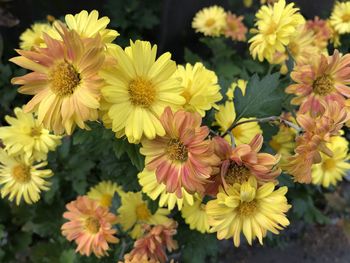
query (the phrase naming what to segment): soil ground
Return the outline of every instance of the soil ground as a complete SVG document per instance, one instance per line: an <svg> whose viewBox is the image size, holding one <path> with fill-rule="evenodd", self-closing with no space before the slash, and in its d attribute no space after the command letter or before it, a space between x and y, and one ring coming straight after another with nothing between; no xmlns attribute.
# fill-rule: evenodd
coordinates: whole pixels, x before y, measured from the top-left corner
<svg viewBox="0 0 350 263"><path fill-rule="evenodd" d="M337 225L328 225L326 226L313 226L304 231L303 236L287 242L281 247L253 246L254 247L244 246L237 249L233 249L232 241L226 241L221 243L223 253L219 257L219 263L350 263L350 244L349 240L345 234L343 228Z"/></svg>

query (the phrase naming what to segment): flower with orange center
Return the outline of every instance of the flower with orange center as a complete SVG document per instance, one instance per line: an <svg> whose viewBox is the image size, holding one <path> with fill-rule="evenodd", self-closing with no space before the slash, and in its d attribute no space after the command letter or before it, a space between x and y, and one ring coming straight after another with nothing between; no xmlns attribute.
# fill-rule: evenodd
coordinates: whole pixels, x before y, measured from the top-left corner
<svg viewBox="0 0 350 263"><path fill-rule="evenodd" d="M23 76L11 79L13 84L22 85L19 89L20 94L21 93L35 96L24 107L25 112L35 112L38 116L38 121L44 125L47 129L52 130L57 134L62 134L65 130L68 135L72 133L76 125L82 128L88 128L84 121L91 121L96 120L98 116L97 109L99 108L100 90L103 85L103 81L97 74L104 61L103 46L99 37L86 39L83 41L75 31L68 31L64 25L60 24L60 30L63 41L55 40L44 33L44 40L46 44L47 48L37 48L33 51L16 50L21 56L15 57L9 60L22 67L34 71Z"/></svg>
<svg viewBox="0 0 350 263"><path fill-rule="evenodd" d="M329 40L331 39L332 35L332 30L326 20L321 19L317 16L315 16L314 20L308 20L306 23L306 28L313 31L315 35L315 39L314 44L322 49L326 48Z"/></svg>
<svg viewBox="0 0 350 263"><path fill-rule="evenodd" d="M144 226L146 235L135 241L133 250L129 253L124 256L125 263L134 263L145 262L154 263L159 262L163 263L167 262L166 249L170 252L178 248L177 242L172 238L177 232L177 222L173 220L165 224L161 224L152 227L148 225Z"/></svg>
<svg viewBox="0 0 350 263"><path fill-rule="evenodd" d="M169 52L163 54L158 58L156 58L157 50L157 45L152 46L150 42L137 40L124 49L117 47L110 52L112 57L119 63L100 72L107 84L102 90L103 97L106 102L104 109L106 112L109 105L108 118L103 118L111 123L112 129L118 138L126 135L130 143L139 143L142 138L145 137L151 140L157 136L162 136L166 133L159 120L160 115L163 113L165 107L169 106L173 109L179 109L187 100L181 95L183 91L183 87L181 87L180 80L173 76L176 70L176 63L172 60Z"/></svg>
<svg viewBox="0 0 350 263"><path fill-rule="evenodd" d="M311 175L311 168L313 164L321 162L321 152L329 156L333 156L333 152L327 147L326 143L329 142L331 137L338 135L339 131L350 118L350 117L345 108L341 107L338 103L335 102L327 106L324 114L315 118L311 117L309 114L301 114L297 116L297 121L303 129L304 133L296 138L296 143L295 154L287 159L287 164L282 166L286 169L286 172L293 176L295 181L302 183L310 183L312 178Z"/></svg>
<svg viewBox="0 0 350 263"><path fill-rule="evenodd" d="M209 128L201 125L201 116L197 113L191 113L180 110L175 113L167 106L160 119L166 133L163 137L158 136L153 140L143 139L142 144L141 153L146 156L145 163L148 170L155 170L158 182L164 183L168 192L175 192L178 197L182 197L182 187L190 193L199 192L204 192L204 186L212 171L212 165L215 165L219 160L214 154L214 150L211 141L205 139L209 133Z"/></svg>
<svg viewBox="0 0 350 263"><path fill-rule="evenodd" d="M291 103L295 105L300 105L300 113L310 112L313 116L324 113L325 109L325 105L337 102L342 107L344 107L346 98L350 98L350 89L348 85L350 84L350 53L343 56L336 50L333 55L327 57L322 54L312 58L308 64L298 64L291 73L291 77L296 83L287 87L286 92L298 96L291 100Z"/></svg>
<svg viewBox="0 0 350 263"><path fill-rule="evenodd" d="M211 176L211 182L206 185L206 193L210 195L216 195L218 191L219 186L222 185L226 188L231 185L237 183L241 184L247 181L252 174L260 182L272 181L281 173L281 169L276 167L280 157L279 155L273 155L266 153L259 153L263 143L263 138L261 134L257 134L249 144L241 144L232 149L230 145L222 138L218 136L212 139L215 146L215 154L221 159L221 163L215 171L217 172Z"/></svg>
<svg viewBox="0 0 350 263"><path fill-rule="evenodd" d="M242 16L238 16L229 12L228 11L226 18L226 27L224 32L226 37L231 37L232 40L242 41L246 41L246 37L247 29L245 25L244 25L242 21L245 18Z"/></svg>
<svg viewBox="0 0 350 263"><path fill-rule="evenodd" d="M97 201L92 200L85 196L79 196L76 200L71 202L66 205L67 210L62 216L70 221L65 223L64 223L61 228L63 235L70 241L74 240L78 246L75 250L81 254L89 256L92 252L98 257L108 255L107 251L109 247L108 243L117 243L120 241L114 235L117 231L111 227L116 223L117 217L108 211L108 208L100 206Z"/></svg>
<svg viewBox="0 0 350 263"><path fill-rule="evenodd" d="M118 222L121 226L124 231L129 231L129 235L134 239L141 237L143 233L142 225L146 224L150 225L154 225L163 224L167 222L172 219L167 217L171 211L163 208L158 208L157 210L152 212L149 207L149 203L143 199L141 192L120 192L121 204L117 211L118 213Z"/></svg>

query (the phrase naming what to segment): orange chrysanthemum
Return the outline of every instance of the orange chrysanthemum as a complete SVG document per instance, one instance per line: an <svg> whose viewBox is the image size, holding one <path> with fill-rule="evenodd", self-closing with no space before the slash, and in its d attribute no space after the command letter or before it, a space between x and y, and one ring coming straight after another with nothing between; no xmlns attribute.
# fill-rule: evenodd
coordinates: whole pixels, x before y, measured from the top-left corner
<svg viewBox="0 0 350 263"><path fill-rule="evenodd" d="M287 163L284 167L288 173L294 177L294 180L300 183L310 183L312 178L311 175L311 170L312 164L319 163L322 159L320 152L330 156L333 154L331 150L327 148L326 143L330 141L331 136L335 136L338 135L339 131L350 118L350 117L345 108L344 108L335 102L327 106L324 114L315 118L311 117L309 114L297 115L297 121L303 129L304 133L296 138L296 145L295 154L287 159Z"/></svg>
<svg viewBox="0 0 350 263"><path fill-rule="evenodd" d="M233 41L234 40L241 41L246 41L246 37L247 29L243 23L242 20L245 18L242 16L235 16L237 15L230 13L232 12L228 12L226 18L226 27L224 32L226 37L231 37Z"/></svg>
<svg viewBox="0 0 350 263"><path fill-rule="evenodd" d="M145 163L148 170L155 170L158 182L161 182L165 184L168 192L175 192L179 198L182 196L182 187L187 191L191 193L205 191L203 186L212 173L212 165L215 165L219 160L214 154L214 150L211 141L205 139L209 133L209 128L201 125L201 116L197 113L191 113L180 110L175 113L168 107L167 107L161 117L160 120L166 132L165 136L158 136L153 140L143 139L142 144L141 153L146 156Z"/></svg>
<svg viewBox="0 0 350 263"><path fill-rule="evenodd" d="M327 47L328 43L332 36L332 30L326 20L321 19L317 16L312 20L308 20L306 23L306 28L313 31L315 35L315 39L314 44L320 48L323 49Z"/></svg>
<svg viewBox="0 0 350 263"><path fill-rule="evenodd" d="M73 131L76 124L81 128L87 128L85 121L97 119L98 115L97 109L99 108L100 92L103 83L102 79L98 76L98 72L104 61L103 48L99 35L95 38L83 39L74 31L68 31L64 25L58 24L62 40L56 40L44 33L44 39L47 48L37 48L33 51L16 50L22 56L14 57L10 61L22 67L34 71L23 76L11 79L13 84L22 85L19 89L20 93L26 94L34 96L24 108L25 112L37 112L39 122L44 124L45 128L52 130L57 134L61 134L65 131L70 135Z"/></svg>
<svg viewBox="0 0 350 263"><path fill-rule="evenodd" d="M217 136L212 139L215 146L215 154L221 159L221 163L216 171L217 173L211 177L211 182L206 185L206 193L210 195L216 195L220 184L227 188L227 185L232 185L236 183L242 183L248 180L251 175L255 176L258 181L265 182L274 180L281 172L281 169L276 167L280 157L279 155L273 155L266 153L259 153L263 143L263 138L261 134L257 134L249 144L241 144L232 149L225 139Z"/></svg>
<svg viewBox="0 0 350 263"><path fill-rule="evenodd" d="M298 96L291 100L291 103L295 105L300 105L300 113L310 112L314 116L321 114L325 111L325 105L336 102L343 108L345 105L346 98L350 98L350 89L348 85L350 84L350 53L343 56L336 50L333 55L327 57L322 54L319 56L313 57L308 64L299 64L296 66L291 74L291 78L297 83L287 87L286 92Z"/></svg>
<svg viewBox="0 0 350 263"><path fill-rule="evenodd" d="M64 223L61 228L63 235L70 241L74 240L78 246L76 251L83 255L89 256L92 252L98 257L107 255L108 243L118 243L119 240L114 235L117 231L111 227L116 222L117 218L114 214L110 213L106 207L99 206L98 202L90 199L86 196L79 196L76 200L71 202L66 205L68 211L63 214L63 217L69 220L69 222Z"/></svg>
<svg viewBox="0 0 350 263"><path fill-rule="evenodd" d="M166 249L170 252L174 250L178 247L177 242L173 240L173 236L177 233L177 224L174 220L166 224L153 226L145 225L145 230L146 234L141 238L135 241L133 250L128 254L126 254L124 259L126 263L136 263L140 262L155 263L161 262L162 263L167 262Z"/></svg>

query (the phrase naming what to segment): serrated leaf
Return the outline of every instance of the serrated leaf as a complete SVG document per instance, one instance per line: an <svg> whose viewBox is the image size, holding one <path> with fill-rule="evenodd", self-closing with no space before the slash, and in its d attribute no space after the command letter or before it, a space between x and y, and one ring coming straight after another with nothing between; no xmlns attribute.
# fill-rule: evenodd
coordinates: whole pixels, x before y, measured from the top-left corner
<svg viewBox="0 0 350 263"><path fill-rule="evenodd" d="M271 116L280 114L282 109L283 91L278 89L279 81L279 73L275 73L271 75L267 75L261 79L260 79L256 73L248 82L245 94L245 96L243 96L241 89L235 89L235 95L234 99L236 114L236 121L242 118L256 117L259 118Z"/></svg>
<svg viewBox="0 0 350 263"><path fill-rule="evenodd" d="M126 149L126 151L133 165L137 166L136 167L139 171L143 170L144 166L144 157L140 154L139 150L140 146L139 145L129 144L129 145Z"/></svg>

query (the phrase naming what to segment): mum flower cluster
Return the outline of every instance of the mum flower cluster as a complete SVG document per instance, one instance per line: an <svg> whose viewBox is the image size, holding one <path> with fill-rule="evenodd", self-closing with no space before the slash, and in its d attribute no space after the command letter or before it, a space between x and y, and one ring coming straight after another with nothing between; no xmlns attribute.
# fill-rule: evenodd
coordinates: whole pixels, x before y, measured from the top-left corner
<svg viewBox="0 0 350 263"><path fill-rule="evenodd" d="M39 201L41 192L49 190L52 171L44 168L48 163L48 155L60 145L64 135L68 141L76 135L77 130L91 130L97 123L111 135L111 140L136 150L127 155L136 155L140 163L131 183L125 178L106 178L106 174L97 177L100 181L87 191L80 191L76 198L69 196L61 232L67 240L76 244L76 252L86 256L105 257L121 246L120 262L168 262L170 254L179 248L176 240L179 222L187 224L189 229L205 234L215 233L217 239L232 239L235 247L241 246L243 235L250 246L256 238L261 245L268 233L278 234L290 224L287 214L291 207L287 198L288 187L278 185L282 171L292 177L296 183L311 183L327 187L338 184L350 169L347 141L342 130L350 121L350 55L335 50L330 56L327 49L330 42L336 45L335 36L347 33L347 3L337 3L329 21L318 18L306 21L294 3L286 4L285 0L261 2L248 43L251 56L259 61L249 61L255 66L266 60L270 65L265 78L269 80L276 64L280 65L279 72L288 73L281 80L278 73L274 73L278 82L274 91L266 95L264 85L256 85L257 75L249 79L250 69L229 82L229 87L223 87L227 81L216 74L211 63L200 62L177 65L169 52L162 53L148 41L130 40L129 45L123 48L113 42L120 34L109 27L109 17L99 17L97 10L66 15L64 21L55 20L50 24L36 24L22 33L19 54L9 61L27 70L26 75L13 77L12 83L20 86L17 92L30 96L27 104L14 109L14 116L5 116L7 126L0 126L0 196L20 204L22 199L29 204ZM191 25L196 31L211 37L224 36L236 41L246 41L247 29L242 22L244 18L217 6L201 9L195 16ZM270 102L284 90L284 95L293 95L290 104L286 96L276 116L261 116L269 105L258 108L259 100ZM276 132L272 134L265 122L277 126ZM93 182L86 178L86 184Z"/></svg>
<svg viewBox="0 0 350 263"><path fill-rule="evenodd" d="M205 35L205 36L218 37L223 35L227 38L230 38L234 41L246 41L247 28L243 22L244 16L238 16L234 14L229 11L227 12L221 7L215 5L203 9L198 12L193 19L192 26L196 31Z"/></svg>

